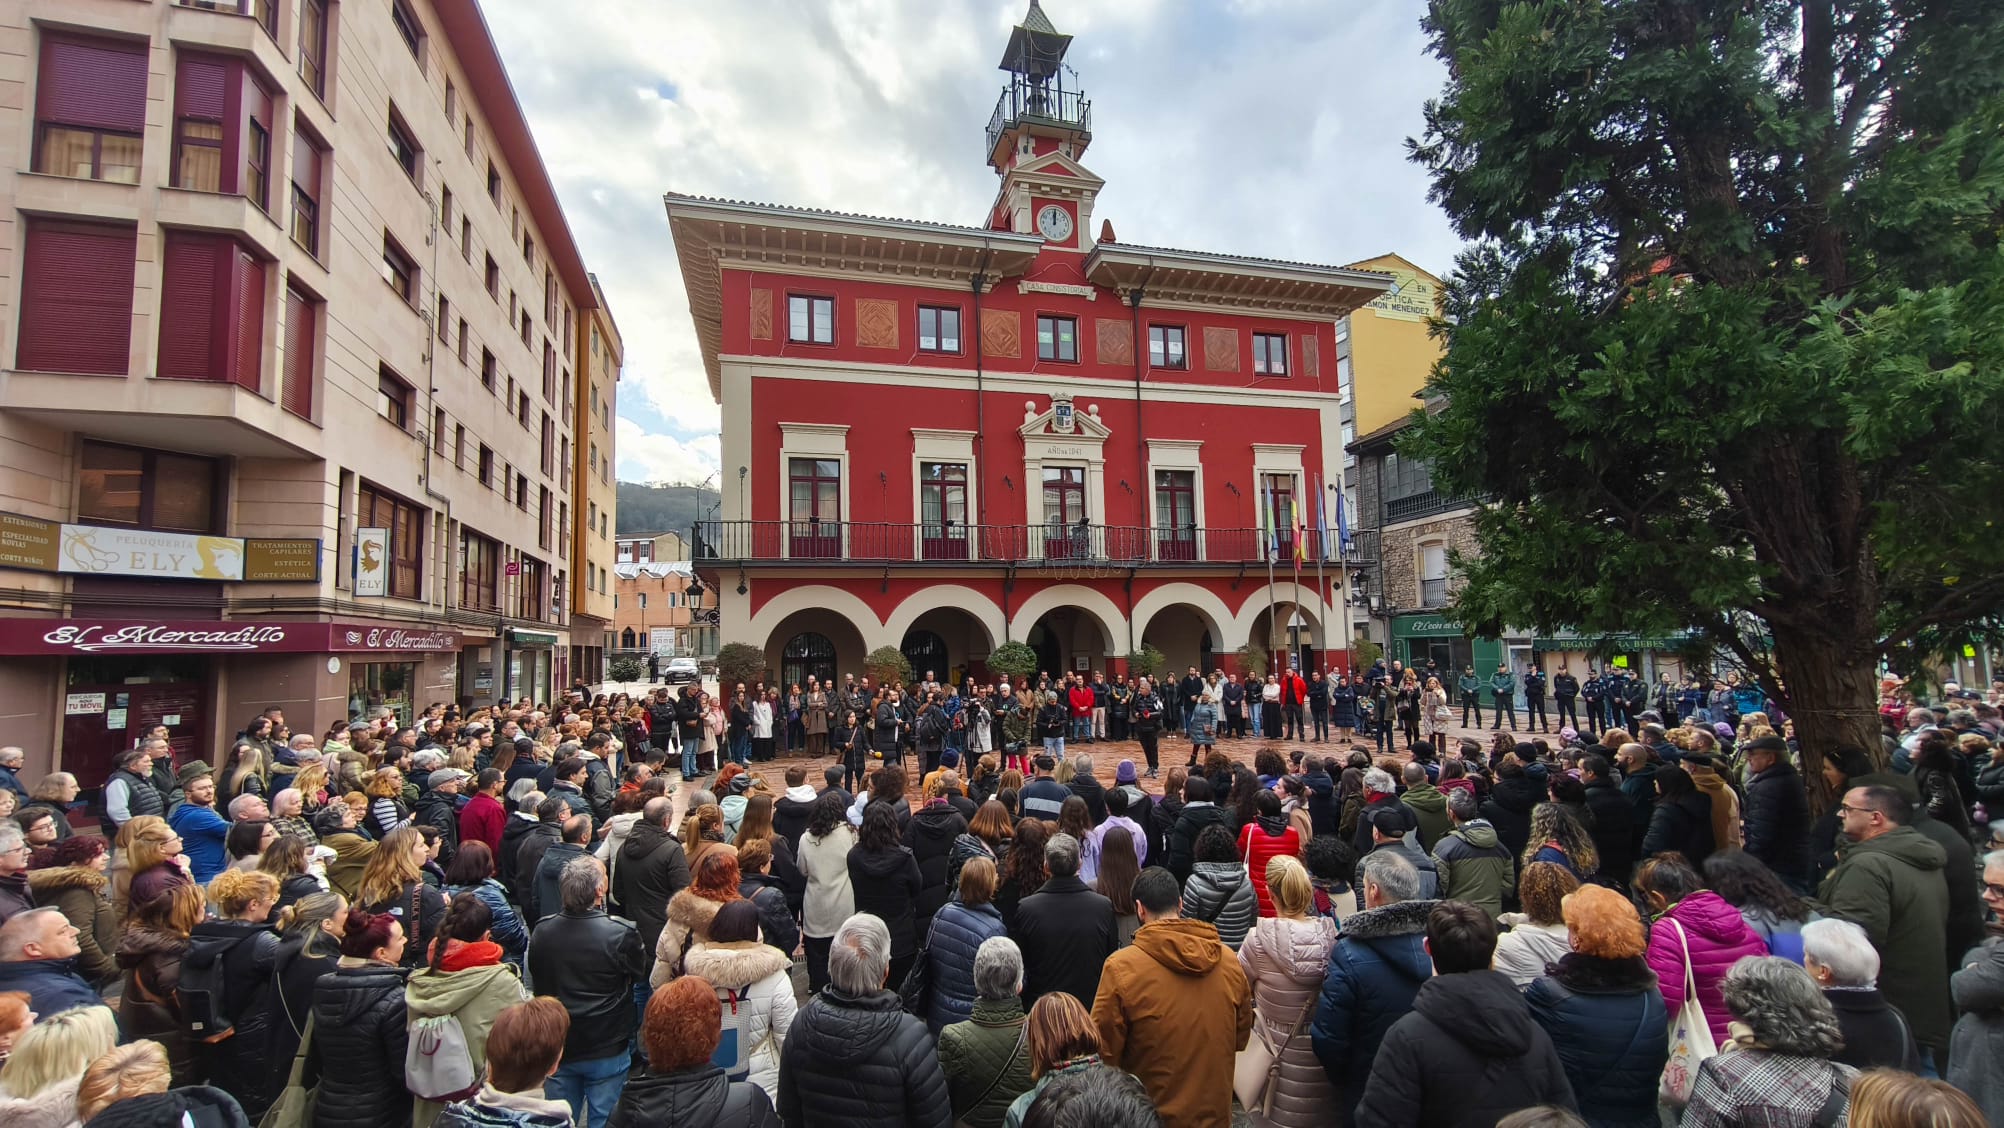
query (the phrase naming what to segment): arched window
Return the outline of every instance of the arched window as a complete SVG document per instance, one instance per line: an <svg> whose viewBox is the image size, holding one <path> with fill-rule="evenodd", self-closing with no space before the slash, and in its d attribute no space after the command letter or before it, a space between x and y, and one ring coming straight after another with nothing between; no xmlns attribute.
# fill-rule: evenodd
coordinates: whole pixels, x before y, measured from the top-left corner
<svg viewBox="0 0 2004 1128"><path fill-rule="evenodd" d="M913 680L920 683L924 682L928 670L932 671L936 680L945 681L949 679L950 672L947 647L941 636L930 630L912 629L904 636L900 649L910 666Z"/></svg>
<svg viewBox="0 0 2004 1128"><path fill-rule="evenodd" d="M636 648L637 644L637 637L635 631L630 627L623 630L621 634L621 648L630 650Z"/></svg>
<svg viewBox="0 0 2004 1128"><path fill-rule="evenodd" d="M826 683L835 680L835 647L828 638L818 633L804 632L793 637L786 645L782 654L781 685L787 686L797 683L804 685L810 674Z"/></svg>

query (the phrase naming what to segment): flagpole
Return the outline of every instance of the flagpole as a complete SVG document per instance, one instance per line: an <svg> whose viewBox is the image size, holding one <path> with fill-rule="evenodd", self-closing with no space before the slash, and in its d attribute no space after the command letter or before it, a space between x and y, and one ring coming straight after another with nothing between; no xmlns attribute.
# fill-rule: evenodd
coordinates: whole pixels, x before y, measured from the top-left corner
<svg viewBox="0 0 2004 1128"><path fill-rule="evenodd" d="M1332 617L1325 585L1324 559L1328 553L1326 522L1326 503L1319 472L1314 475L1317 503L1316 577L1318 599L1322 600L1323 634L1324 649L1328 648L1331 626L1327 620ZM1318 656L1326 668L1326 657ZM1347 607L1343 611L1347 618Z"/></svg>
<svg viewBox="0 0 2004 1128"><path fill-rule="evenodd" d="M1269 662L1269 673L1278 673L1271 666L1272 649L1271 640L1277 629L1274 590L1274 558L1278 551L1277 526L1277 514L1274 508L1274 499L1271 478L1266 483L1266 499L1268 534L1266 554L1269 578L1267 595L1269 599L1269 634L1262 646Z"/></svg>

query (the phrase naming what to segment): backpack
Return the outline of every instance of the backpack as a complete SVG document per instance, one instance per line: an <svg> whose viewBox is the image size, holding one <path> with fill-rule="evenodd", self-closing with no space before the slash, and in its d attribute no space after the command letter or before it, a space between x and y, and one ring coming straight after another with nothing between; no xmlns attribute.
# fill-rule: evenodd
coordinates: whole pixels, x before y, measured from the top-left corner
<svg viewBox="0 0 2004 1128"><path fill-rule="evenodd" d="M204 1041L219 1041L233 1033L233 1017L224 1013L224 1001L227 989L227 977L224 967L228 954L252 934L218 936L197 934L191 937L189 950L182 958L180 985L176 992L183 1018L191 1032Z"/></svg>
<svg viewBox="0 0 2004 1128"><path fill-rule="evenodd" d="M444 1103L465 1099L479 1091L482 1076L474 1068L463 1027L455 1015L432 1015L410 1019L405 1071L405 1086L411 1094L422 1100Z"/></svg>
<svg viewBox="0 0 2004 1128"><path fill-rule="evenodd" d="M719 987L714 989L721 1009L721 1029L718 1044L710 1060L712 1064L722 1068L730 1080L741 1081L748 1077L750 1049L747 1028L750 1020L749 1007L744 994L733 988Z"/></svg>

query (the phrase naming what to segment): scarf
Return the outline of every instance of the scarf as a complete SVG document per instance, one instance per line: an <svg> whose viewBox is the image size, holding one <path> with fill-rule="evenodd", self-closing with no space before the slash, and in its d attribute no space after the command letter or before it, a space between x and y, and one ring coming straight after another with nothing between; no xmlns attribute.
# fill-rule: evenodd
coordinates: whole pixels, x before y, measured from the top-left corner
<svg viewBox="0 0 2004 1128"><path fill-rule="evenodd" d="M503 948L491 941L463 941L454 939L447 941L446 953L439 965L439 971L449 973L473 968L498 965L504 957Z"/></svg>

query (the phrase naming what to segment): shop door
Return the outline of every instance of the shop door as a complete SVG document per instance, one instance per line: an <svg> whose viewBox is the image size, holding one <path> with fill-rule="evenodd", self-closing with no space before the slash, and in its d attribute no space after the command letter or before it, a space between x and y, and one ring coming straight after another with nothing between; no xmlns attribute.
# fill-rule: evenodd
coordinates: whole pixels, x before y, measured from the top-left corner
<svg viewBox="0 0 2004 1128"><path fill-rule="evenodd" d="M65 714L61 769L76 775L81 789L99 788L112 770L117 753L132 746L152 726L166 724L175 766L199 755L207 743L210 726L207 714L209 659L161 656L140 658L70 658L65 693L95 708L94 695L103 695L103 711Z"/></svg>

